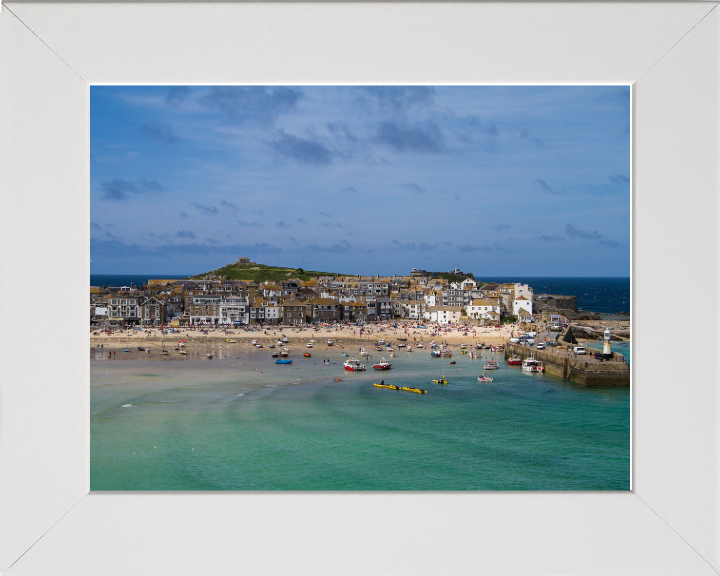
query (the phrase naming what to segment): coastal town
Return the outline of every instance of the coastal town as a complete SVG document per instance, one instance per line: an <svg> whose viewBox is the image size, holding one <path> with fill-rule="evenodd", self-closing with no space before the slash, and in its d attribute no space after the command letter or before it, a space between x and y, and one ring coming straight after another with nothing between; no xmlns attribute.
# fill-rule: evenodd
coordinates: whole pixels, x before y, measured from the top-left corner
<svg viewBox="0 0 720 576"><path fill-rule="evenodd" d="M184 327L192 326L221 327L285 325L290 326L341 322L366 323L400 320L419 320L444 325L461 323L479 326L493 326L508 323L528 324L536 322L560 325L574 319L601 319L596 316L578 311L575 296L534 294L532 287L519 283L481 283L456 268L452 273L457 281L435 276L424 270L413 269L408 276L319 276L309 280L289 278L280 282L262 282L208 278L174 280L150 279L145 286L90 287L90 322L94 327L155 326ZM248 258L240 258L239 263L252 265Z"/></svg>

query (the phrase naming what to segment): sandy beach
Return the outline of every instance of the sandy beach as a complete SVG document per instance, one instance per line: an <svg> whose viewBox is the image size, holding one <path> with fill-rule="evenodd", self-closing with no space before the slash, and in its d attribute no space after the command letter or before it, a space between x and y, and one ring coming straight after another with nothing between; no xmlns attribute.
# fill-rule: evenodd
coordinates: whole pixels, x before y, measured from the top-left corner
<svg viewBox="0 0 720 576"><path fill-rule="evenodd" d="M430 341L443 342L452 347L482 343L493 345L505 343L513 334L517 336L525 332L523 328L510 324L499 327L490 327L455 325L427 325L423 327L407 323L379 323L362 327L342 325L322 327L300 327L284 326L260 327L191 329L187 328L170 330L163 334L159 329L127 330L117 330L110 333L98 330L91 331L90 336L91 353L121 351L126 347L136 353L139 347L152 350L148 355L132 354L133 359L158 355L163 347L173 355L179 353L174 349L182 340L186 350L194 356L199 355L202 350L210 351L225 348L243 349L254 346L253 341L267 349L271 344L277 344L284 336L289 341L283 345L291 349L306 348L307 343L312 343L314 352L331 349L327 339L332 339L334 348L349 349L370 345L382 339L394 346L402 342L409 344L422 343L427 346ZM593 326L607 325L613 330L629 330L629 322L594 322Z"/></svg>

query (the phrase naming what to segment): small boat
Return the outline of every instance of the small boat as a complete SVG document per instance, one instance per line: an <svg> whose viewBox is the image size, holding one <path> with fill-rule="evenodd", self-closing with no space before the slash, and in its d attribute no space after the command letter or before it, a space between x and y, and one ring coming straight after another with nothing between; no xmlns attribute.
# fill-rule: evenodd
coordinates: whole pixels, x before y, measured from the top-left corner
<svg viewBox="0 0 720 576"><path fill-rule="evenodd" d="M306 343L306 348L313 348L313 344L312 343L308 343L307 345Z"/></svg>
<svg viewBox="0 0 720 576"><path fill-rule="evenodd" d="M522 363L522 371L530 373L539 373L544 371L543 363L533 358L526 358Z"/></svg>
<svg viewBox="0 0 720 576"><path fill-rule="evenodd" d="M392 352L394 351L392 347L391 348L389 344L388 343L386 350L388 352Z"/></svg>
<svg viewBox="0 0 720 576"><path fill-rule="evenodd" d="M416 344L416 348L424 348L424 346L422 342L420 342Z"/></svg>
<svg viewBox="0 0 720 576"><path fill-rule="evenodd" d="M304 355L302 356L309 358L311 357L311 353L307 352L306 352L302 354Z"/></svg>
<svg viewBox="0 0 720 576"><path fill-rule="evenodd" d="M289 341L287 337L283 337L282 339L282 343L288 343Z"/></svg>
<svg viewBox="0 0 720 576"><path fill-rule="evenodd" d="M273 356L271 357L279 357L279 353L277 351L273 351L271 355Z"/></svg>
<svg viewBox="0 0 720 576"><path fill-rule="evenodd" d="M347 357L350 356L346 353L343 353L342 355L343 357Z"/></svg>
<svg viewBox="0 0 720 576"><path fill-rule="evenodd" d="M328 339L327 341L327 345L329 346L333 346L334 344L333 340L332 339Z"/></svg>
<svg viewBox="0 0 720 576"><path fill-rule="evenodd" d="M235 343L238 341L234 339L227 339L225 340L229 343Z"/></svg>
<svg viewBox="0 0 720 576"><path fill-rule="evenodd" d="M289 359L285 359L279 358L274 362L277 364L291 364L293 360Z"/></svg>
<svg viewBox="0 0 720 576"><path fill-rule="evenodd" d="M431 351L431 357L440 357L442 356L442 352L439 350L436 349Z"/></svg>
<svg viewBox="0 0 720 576"><path fill-rule="evenodd" d="M263 348L263 344L258 343L258 344L255 345L255 347L259 349L259 348Z"/></svg>
<svg viewBox="0 0 720 576"><path fill-rule="evenodd" d="M162 355L169 355L169 352L168 351L163 349L160 353Z"/></svg>
<svg viewBox="0 0 720 576"><path fill-rule="evenodd" d="M333 381L336 382L340 382L343 380L338 378L337 378Z"/></svg>
<svg viewBox="0 0 720 576"><path fill-rule="evenodd" d="M269 348L273 349L277 346L275 344L271 344L270 343Z"/></svg>
<svg viewBox="0 0 720 576"><path fill-rule="evenodd" d="M487 377L484 372L482 375L478 377L478 381L483 382L492 382L493 380L493 378L491 377Z"/></svg>
<svg viewBox="0 0 720 576"><path fill-rule="evenodd" d="M369 354L365 349L361 347L359 350L359 355L362 357L368 357L369 355Z"/></svg>
<svg viewBox="0 0 720 576"><path fill-rule="evenodd" d="M497 362L493 361L486 361L484 365L484 369L487 370L494 370L499 369L499 366Z"/></svg>
<svg viewBox="0 0 720 576"><path fill-rule="evenodd" d="M469 352L465 349L462 349L461 352L461 354L466 354Z"/></svg>
<svg viewBox="0 0 720 576"><path fill-rule="evenodd" d="M145 350L142 346L138 346L138 351L145 351Z"/></svg>
<svg viewBox="0 0 720 576"><path fill-rule="evenodd" d="M187 355L187 350L183 349L182 348L179 352L179 354L183 355Z"/></svg>
<svg viewBox="0 0 720 576"><path fill-rule="evenodd" d="M461 344L460 348L462 349L460 350L466 350L467 348L467 344Z"/></svg>
<svg viewBox="0 0 720 576"><path fill-rule="evenodd" d="M391 357L397 357L397 354L394 352L392 352L388 355Z"/></svg>
<svg viewBox="0 0 720 576"><path fill-rule="evenodd" d="M522 364L522 360L519 356L515 355L508 358L507 363L510 365L520 365Z"/></svg>
<svg viewBox="0 0 720 576"><path fill-rule="evenodd" d="M406 347L406 344L405 344L401 342L401 343L398 344L399 349L400 348L402 348Z"/></svg>
<svg viewBox="0 0 720 576"><path fill-rule="evenodd" d="M406 351L408 352L412 352L413 350L412 351L412 347L413 346L409 345L406 347Z"/></svg>
<svg viewBox="0 0 720 576"><path fill-rule="evenodd" d="M393 365L384 358L382 358L381 361L376 364L373 365L373 369L378 370L389 370L392 366Z"/></svg>
<svg viewBox="0 0 720 576"><path fill-rule="evenodd" d="M251 342L252 345L256 345L258 343L256 339L253 339Z"/></svg>
<svg viewBox="0 0 720 576"><path fill-rule="evenodd" d="M421 394L427 394L427 391L425 390L413 387L402 387L402 390L416 393Z"/></svg>
<svg viewBox="0 0 720 576"><path fill-rule="evenodd" d="M127 353L131 352L130 351L127 347L123 349L122 352Z"/></svg>
<svg viewBox="0 0 720 576"><path fill-rule="evenodd" d="M379 383L374 383L374 386L379 388L383 388L395 390L401 390L401 387L389 384Z"/></svg>
<svg viewBox="0 0 720 576"><path fill-rule="evenodd" d="M213 354L214 353L210 352L206 354L206 356L208 359L212 359L213 358Z"/></svg>
<svg viewBox="0 0 720 576"><path fill-rule="evenodd" d="M452 360L448 363L451 365L455 365L457 362L454 360Z"/></svg>
<svg viewBox="0 0 720 576"><path fill-rule="evenodd" d="M365 371L366 369L365 365L360 362L359 360L355 359L348 359L344 364L344 369L348 371Z"/></svg>
<svg viewBox="0 0 720 576"><path fill-rule="evenodd" d="M441 379L433 379L432 382L438 384L447 384L448 382L445 376L443 375Z"/></svg>
<svg viewBox="0 0 720 576"><path fill-rule="evenodd" d="M448 350L444 350L442 355L444 356L442 357L448 358L452 357L452 352Z"/></svg>

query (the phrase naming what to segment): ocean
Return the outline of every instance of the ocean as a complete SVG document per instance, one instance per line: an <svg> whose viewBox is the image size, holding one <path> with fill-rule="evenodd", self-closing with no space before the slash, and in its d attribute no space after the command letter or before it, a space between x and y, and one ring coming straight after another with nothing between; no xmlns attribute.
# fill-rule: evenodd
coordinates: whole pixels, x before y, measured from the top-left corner
<svg viewBox="0 0 720 576"><path fill-rule="evenodd" d="M522 373L519 367L509 366L495 353L501 369L487 373L495 379L492 383L477 382L484 360L494 358L489 350L478 361L456 353L454 366L447 359L431 358L428 350L398 353L389 372L345 373L340 349L313 349L313 358L303 358L295 347L291 366L276 365L268 350L226 348L212 360L166 359L150 361L91 359L91 490L164 490L353 491L628 490L630 486L630 391L626 388L585 388L548 375ZM373 387L381 379L394 384L416 386L429 391L424 395ZM450 383L435 385L429 380L444 374Z"/></svg>
<svg viewBox="0 0 720 576"><path fill-rule="evenodd" d="M478 280L490 282L517 282L529 284L537 295L542 293L577 296L577 305L584 310L610 315L615 315L622 311L630 313L630 278L585 278L581 277L571 278L541 277L485 277L481 275L475 275ZM141 286L150 278L182 279L188 276L154 274L156 275L90 275L90 286Z"/></svg>

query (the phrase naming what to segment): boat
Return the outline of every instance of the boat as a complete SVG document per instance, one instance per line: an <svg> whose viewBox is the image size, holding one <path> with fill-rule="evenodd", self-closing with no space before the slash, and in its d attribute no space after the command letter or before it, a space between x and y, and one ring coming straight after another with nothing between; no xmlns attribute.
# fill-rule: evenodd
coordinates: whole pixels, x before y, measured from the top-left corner
<svg viewBox="0 0 720 576"><path fill-rule="evenodd" d="M327 345L329 346L333 346L334 344L333 340L332 339L328 339L327 341Z"/></svg>
<svg viewBox="0 0 720 576"><path fill-rule="evenodd" d="M392 352L388 355L391 357L395 357L398 355L394 352Z"/></svg>
<svg viewBox="0 0 720 576"><path fill-rule="evenodd" d="M427 394L427 391L425 390L413 387L402 387L402 390L416 393L421 394Z"/></svg>
<svg viewBox="0 0 720 576"><path fill-rule="evenodd" d="M399 349L400 348L402 348L406 347L406 344L405 344L401 342L401 343L398 344Z"/></svg>
<svg viewBox="0 0 720 576"><path fill-rule="evenodd" d="M422 342L420 342L416 344L416 348L424 348L424 346Z"/></svg>
<svg viewBox="0 0 720 576"><path fill-rule="evenodd" d="M343 357L347 357L350 356L346 353L343 353L342 355Z"/></svg>
<svg viewBox="0 0 720 576"><path fill-rule="evenodd" d="M288 338L284 336L281 340L282 340L282 343L287 343L289 342Z"/></svg>
<svg viewBox="0 0 720 576"><path fill-rule="evenodd" d="M258 343L256 339L253 339L251 342L252 345L256 345Z"/></svg>
<svg viewBox="0 0 720 576"><path fill-rule="evenodd" d="M448 382L445 376L443 375L441 379L433 379L432 382L438 384L447 384Z"/></svg>
<svg viewBox="0 0 720 576"><path fill-rule="evenodd" d="M460 345L461 350L466 350L467 348L467 344L464 344L464 343Z"/></svg>
<svg viewBox="0 0 720 576"><path fill-rule="evenodd" d="M455 365L457 362L454 360L452 360L448 363L451 365Z"/></svg>
<svg viewBox="0 0 720 576"><path fill-rule="evenodd" d="M528 358L523 361L522 366L522 371L530 373L539 373L544 371L543 363L533 358Z"/></svg>
<svg viewBox="0 0 720 576"><path fill-rule="evenodd" d="M452 352L449 350L444 350L442 354L444 356L442 357L448 358L452 357Z"/></svg>
<svg viewBox="0 0 720 576"><path fill-rule="evenodd" d="M278 357L279 355L280 354L276 351L273 351L271 355L273 356L271 357Z"/></svg>
<svg viewBox="0 0 720 576"><path fill-rule="evenodd" d="M225 340L229 343L235 343L238 341L234 339L227 339Z"/></svg>
<svg viewBox="0 0 720 576"><path fill-rule="evenodd" d="M386 350L388 352L392 352L394 351L392 347L391 348L389 344L388 343Z"/></svg>
<svg viewBox="0 0 720 576"><path fill-rule="evenodd" d="M144 347L140 346L137 347L138 351L145 351Z"/></svg>
<svg viewBox="0 0 720 576"><path fill-rule="evenodd" d="M522 360L519 356L515 355L508 358L507 363L510 365L520 365L522 364Z"/></svg>
<svg viewBox="0 0 720 576"><path fill-rule="evenodd" d="M187 350L183 349L180 349L179 354L183 355L187 355Z"/></svg>
<svg viewBox="0 0 720 576"><path fill-rule="evenodd" d="M408 352L412 352L412 347L413 346L409 345L406 347L406 351Z"/></svg>
<svg viewBox="0 0 720 576"><path fill-rule="evenodd" d="M379 383L374 383L374 386L379 388L383 388L395 390L401 390L401 387L389 384Z"/></svg>
<svg viewBox="0 0 720 576"><path fill-rule="evenodd" d="M337 378L333 381L336 382L340 382L343 380L339 378Z"/></svg>
<svg viewBox="0 0 720 576"><path fill-rule="evenodd" d="M432 350L431 351L431 357L440 357L442 356L442 352L440 350L434 349Z"/></svg>
<svg viewBox="0 0 720 576"><path fill-rule="evenodd" d="M292 360L291 359L287 359L279 358L274 362L277 364L291 364L292 362Z"/></svg>
<svg viewBox="0 0 720 576"><path fill-rule="evenodd" d="M254 346L257 348L263 348L263 344L259 343Z"/></svg>
<svg viewBox="0 0 720 576"><path fill-rule="evenodd" d="M130 349L128 349L127 347L123 349L122 352L127 353L131 352L130 351Z"/></svg>
<svg viewBox="0 0 720 576"><path fill-rule="evenodd" d="M369 354L365 349L361 347L359 350L359 354L361 357L365 357L369 356Z"/></svg>
<svg viewBox="0 0 720 576"><path fill-rule="evenodd" d="M214 353L210 352L206 354L206 356L208 359L212 359L213 358L213 354Z"/></svg>
<svg viewBox="0 0 720 576"><path fill-rule="evenodd" d="M492 382L493 380L493 378L491 377L487 377L484 372L482 375L478 377L478 381L483 382Z"/></svg>
<svg viewBox="0 0 720 576"><path fill-rule="evenodd" d="M366 367L359 360L355 359L349 359L343 364L345 370L350 371L365 371Z"/></svg>
<svg viewBox="0 0 720 576"><path fill-rule="evenodd" d="M466 354L469 352L465 349L461 349L461 354Z"/></svg>
<svg viewBox="0 0 720 576"><path fill-rule="evenodd" d="M274 344L270 344L269 347L270 348L272 349L276 347L276 345Z"/></svg>
<svg viewBox="0 0 720 576"><path fill-rule="evenodd" d="M506 350L504 345L499 345L495 347L494 350L498 352Z"/></svg>
<svg viewBox="0 0 720 576"><path fill-rule="evenodd" d="M311 357L311 353L307 352L306 352L302 354L304 355L302 356L309 358Z"/></svg>
<svg viewBox="0 0 720 576"><path fill-rule="evenodd" d="M393 365L384 358L382 358L381 361L376 364L373 365L373 369L378 370L389 370L392 366Z"/></svg>
<svg viewBox="0 0 720 576"><path fill-rule="evenodd" d="M499 366L497 362L493 361L486 361L484 365L484 369L487 370L494 370L499 369Z"/></svg>
<svg viewBox="0 0 720 576"><path fill-rule="evenodd" d="M313 348L313 344L309 343L307 345L306 343L306 348Z"/></svg>

